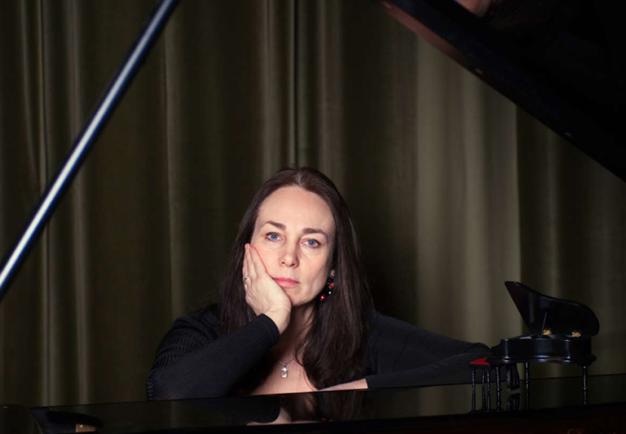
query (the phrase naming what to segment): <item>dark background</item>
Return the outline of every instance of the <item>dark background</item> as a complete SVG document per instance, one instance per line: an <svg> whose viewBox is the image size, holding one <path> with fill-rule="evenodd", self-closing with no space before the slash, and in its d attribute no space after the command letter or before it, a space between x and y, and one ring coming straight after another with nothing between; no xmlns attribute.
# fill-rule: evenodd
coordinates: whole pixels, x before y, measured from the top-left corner
<svg viewBox="0 0 626 434"><path fill-rule="evenodd" d="M500 338L523 333L522 322L504 287L503 280L520 280L549 295L577 300L593 308L601 322L600 335L594 339L595 362L591 373L624 372L626 327L622 318L626 302L626 185L390 18L376 1L183 0L0 306L0 402L47 405L144 399L144 381L158 342L176 316L216 300L224 266L241 214L261 181L285 165L307 165L319 168L333 178L350 205L359 232L377 307L382 311L440 333L494 345ZM154 1L92 0L0 0L0 251L5 254L16 239L42 190L58 167L152 9ZM563 375L571 372L558 367L543 373Z"/></svg>

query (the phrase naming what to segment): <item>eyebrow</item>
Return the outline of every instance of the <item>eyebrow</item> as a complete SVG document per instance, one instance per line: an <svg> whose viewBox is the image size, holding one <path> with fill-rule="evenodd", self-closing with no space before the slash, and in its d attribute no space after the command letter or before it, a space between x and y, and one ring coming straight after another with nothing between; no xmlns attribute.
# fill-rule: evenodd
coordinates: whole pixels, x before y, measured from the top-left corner
<svg viewBox="0 0 626 434"><path fill-rule="evenodd" d="M320 234L324 236L328 239L330 239L329 235L323 230L318 228L305 228L301 231L305 234ZM263 226L267 224L271 225L281 230L286 230L286 226L284 224L277 222L269 220L262 225Z"/></svg>

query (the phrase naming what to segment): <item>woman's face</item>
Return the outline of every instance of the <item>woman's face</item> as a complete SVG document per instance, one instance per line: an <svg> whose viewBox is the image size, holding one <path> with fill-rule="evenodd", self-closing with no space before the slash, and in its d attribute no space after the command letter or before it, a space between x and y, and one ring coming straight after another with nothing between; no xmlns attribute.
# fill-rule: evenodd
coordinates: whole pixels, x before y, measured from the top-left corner
<svg viewBox="0 0 626 434"><path fill-rule="evenodd" d="M257 249L269 274L285 292L290 299L293 306L303 306L312 301L325 285L329 274L335 236L335 224L330 208L320 196L296 186L289 186L278 189L266 198L261 204L250 243Z"/></svg>

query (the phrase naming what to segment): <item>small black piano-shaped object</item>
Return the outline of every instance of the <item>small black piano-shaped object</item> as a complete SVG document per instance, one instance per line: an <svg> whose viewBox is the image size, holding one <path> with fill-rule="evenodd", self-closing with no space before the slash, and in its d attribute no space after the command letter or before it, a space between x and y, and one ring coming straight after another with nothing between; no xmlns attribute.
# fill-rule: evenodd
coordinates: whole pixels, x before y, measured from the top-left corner
<svg viewBox="0 0 626 434"><path fill-rule="evenodd" d="M585 369L596 359L591 350L591 337L597 334L599 330L599 322L593 311L585 305L572 301L556 298L542 294L521 283L508 281L505 284L528 329L528 334L522 336L502 339L500 343L492 349L492 355L486 360L492 365L538 362L551 362L571 364L577 364Z"/></svg>
<svg viewBox="0 0 626 434"><path fill-rule="evenodd" d="M543 363L547 362L579 365L582 370L582 383L583 403L587 403L588 383L588 367L596 358L591 351L591 337L599 332L599 321L591 309L583 304L542 294L521 283L508 281L505 284L528 329L528 334L516 337L502 339L500 343L491 349L491 353L489 357L471 362L474 369L472 377L473 388L476 380L476 368L483 369L481 382L491 384L491 372L495 370L497 408L500 408L501 382L501 368L506 374L506 380L511 390L519 388L519 380L516 364L522 363L524 367L524 386L527 401L529 397L530 363L536 362Z"/></svg>
<svg viewBox="0 0 626 434"><path fill-rule="evenodd" d="M483 396L485 383L491 391L492 373L495 373L496 393L496 409L501 409L501 380L506 381L511 391L517 394L519 386L518 362L524 365L524 386L527 403L529 398L530 363L536 362L543 363L548 362L566 364L576 364L582 368L582 381L583 403L587 404L588 380L587 368L596 358L591 351L591 337L599 332L599 322L595 314L589 307L577 302L544 295L519 282L506 281L505 285L528 329L528 334L515 337L502 339L499 344L492 348L490 356L474 360L469 364L473 367L472 378L473 401L472 408L476 409L475 398L475 389L477 380L483 384ZM519 406L519 396L509 398L508 407L513 408ZM490 409L490 391L487 395L486 408ZM477 378L477 369L481 375ZM505 378L501 375L504 370Z"/></svg>

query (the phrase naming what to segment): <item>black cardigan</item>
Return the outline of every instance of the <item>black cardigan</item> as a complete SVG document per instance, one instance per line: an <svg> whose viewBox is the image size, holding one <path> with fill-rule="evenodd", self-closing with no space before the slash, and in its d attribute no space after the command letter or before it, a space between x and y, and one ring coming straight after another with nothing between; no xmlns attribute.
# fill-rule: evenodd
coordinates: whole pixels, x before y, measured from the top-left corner
<svg viewBox="0 0 626 434"><path fill-rule="evenodd" d="M174 399L204 397L218 397L228 395L242 378L260 363L279 338L279 330L269 317L262 315L235 332L224 336L219 334L218 319L210 310L206 309L177 319L160 344L147 383L147 394L149 399ZM367 351L367 373L365 377L369 389L385 387L459 383L469 382L471 377L469 361L487 354L488 348L481 344L473 344L453 339L426 331L402 321L374 312L370 321Z"/></svg>

